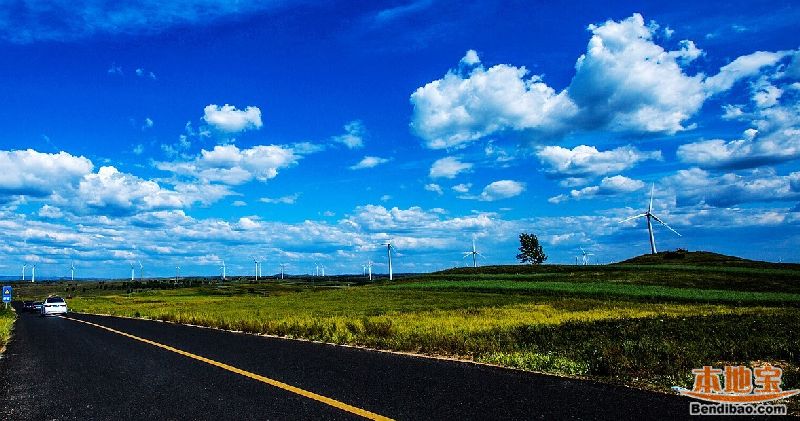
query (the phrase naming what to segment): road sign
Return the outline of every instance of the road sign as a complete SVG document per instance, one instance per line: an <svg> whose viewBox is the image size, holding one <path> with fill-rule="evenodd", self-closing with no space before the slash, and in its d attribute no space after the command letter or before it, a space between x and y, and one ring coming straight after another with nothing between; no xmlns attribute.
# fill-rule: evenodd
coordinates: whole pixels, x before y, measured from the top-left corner
<svg viewBox="0 0 800 421"><path fill-rule="evenodd" d="M12 297L12 287L10 286L3 286L2 289L2 300L4 303L8 303L11 301Z"/></svg>

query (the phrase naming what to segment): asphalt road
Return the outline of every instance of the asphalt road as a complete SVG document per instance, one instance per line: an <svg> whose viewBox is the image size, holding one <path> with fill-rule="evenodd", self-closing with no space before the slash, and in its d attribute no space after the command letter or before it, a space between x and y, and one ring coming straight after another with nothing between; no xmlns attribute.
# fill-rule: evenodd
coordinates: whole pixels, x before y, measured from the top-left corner
<svg viewBox="0 0 800 421"><path fill-rule="evenodd" d="M451 419L688 419L689 399L597 383L528 373L464 363L428 359L307 342L277 339L165 323L70 313L69 317L94 323L281 382L388 418L416 420ZM17 320L13 336L0 363L0 419L104 419L258 419L364 419L336 407L140 340L73 320L22 313Z"/></svg>

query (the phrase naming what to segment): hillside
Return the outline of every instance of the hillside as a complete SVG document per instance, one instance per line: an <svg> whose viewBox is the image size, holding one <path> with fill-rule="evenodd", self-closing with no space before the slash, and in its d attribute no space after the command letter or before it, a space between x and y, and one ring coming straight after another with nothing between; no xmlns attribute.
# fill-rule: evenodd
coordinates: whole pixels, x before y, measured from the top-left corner
<svg viewBox="0 0 800 421"><path fill-rule="evenodd" d="M615 264L618 265L663 265L716 266L760 268L767 269L800 269L800 265L788 263L776 263L752 260L705 251L688 251L680 249L676 251L665 251L654 254L644 254Z"/></svg>

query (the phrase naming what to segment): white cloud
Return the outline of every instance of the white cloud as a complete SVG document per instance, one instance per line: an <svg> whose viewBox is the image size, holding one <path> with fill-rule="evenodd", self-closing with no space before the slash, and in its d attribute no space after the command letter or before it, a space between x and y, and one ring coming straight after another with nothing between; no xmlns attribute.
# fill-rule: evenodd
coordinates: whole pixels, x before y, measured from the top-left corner
<svg viewBox="0 0 800 421"><path fill-rule="evenodd" d="M645 24L641 15L635 14L619 22L609 20L600 25L589 25L592 34L586 53L577 60L576 73L568 89L569 95L582 110L577 120L583 129L608 129L621 131L674 133L688 128L684 124L703 104L705 96L702 86L702 75L687 77L677 59L685 62L697 57L700 53L691 42L681 43L681 51L667 51L653 42L653 30Z"/></svg>
<svg viewBox="0 0 800 421"><path fill-rule="evenodd" d="M668 177L665 181L675 189L676 201L679 206L690 206L700 204L716 207L730 207L738 204L756 202L765 202L785 200L800 200L800 189L796 188L800 172L796 172L786 176L779 176L772 170L755 170L742 175L733 173L714 175L697 167L685 170L680 170L675 175Z"/></svg>
<svg viewBox="0 0 800 421"><path fill-rule="evenodd" d="M462 183L454 186L452 186L452 190L459 193L465 193L469 192L470 188L472 187L472 183Z"/></svg>
<svg viewBox="0 0 800 421"><path fill-rule="evenodd" d="M139 210L147 210L171 208L180 208L187 205L179 194L173 191L163 189L156 182L144 180L132 175L119 172L116 168L109 166L104 166L96 173L87 175L79 182L78 195L84 205L91 209L97 210L109 214L129 213Z"/></svg>
<svg viewBox="0 0 800 421"><path fill-rule="evenodd" d="M39 217L46 218L50 218L54 219L63 217L63 212L58 207L52 206L45 204L39 209L38 213Z"/></svg>
<svg viewBox="0 0 800 421"><path fill-rule="evenodd" d="M261 145L246 149L240 149L234 145L217 145L210 151L203 149L199 157L187 162L161 162L156 164L157 168L164 170L210 182L219 182L230 185L239 185L255 179L264 182L277 176L279 170L294 166L302 158L291 147L272 145L265 146Z"/></svg>
<svg viewBox="0 0 800 421"><path fill-rule="evenodd" d="M790 52L772 52L758 51L751 54L739 57L721 68L718 74L707 78L703 82L704 88L710 96L729 89L739 80L759 74L762 68L775 65L783 58L787 56Z"/></svg>
<svg viewBox="0 0 800 421"><path fill-rule="evenodd" d="M440 185L433 183L429 183L431 184L427 184L424 186L425 190L437 193L439 195L443 195L443 190Z"/></svg>
<svg viewBox="0 0 800 421"><path fill-rule="evenodd" d="M573 130L605 130L673 133L691 128L684 123L700 109L706 97L702 81L703 75L689 76L684 73L682 67L703 54L691 40L680 41L680 50L668 51L653 42L654 25L645 25L641 15L636 14L620 22L610 21L587 28L592 32L586 53L578 58L574 77L567 89L557 92L538 76L528 76L527 68L501 64L485 69L482 65L476 65L465 75L452 70L442 78L417 89L410 97L414 108L411 127L425 142L427 147L434 149L462 147L472 141L503 130L533 130L548 134L558 134ZM479 64L479 58L470 50L464 59Z"/></svg>
<svg viewBox="0 0 800 421"><path fill-rule="evenodd" d="M476 51L471 49L466 52L466 53L464 57L462 58L460 62L466 65L471 66L475 65L480 63L480 59Z"/></svg>
<svg viewBox="0 0 800 421"><path fill-rule="evenodd" d="M232 206L237 207L242 207L247 206L247 202L241 200L237 200L232 203Z"/></svg>
<svg viewBox="0 0 800 421"><path fill-rule="evenodd" d="M210 104L204 108L204 115L203 119L210 125L223 132L232 133L240 132L251 129L258 129L262 127L261 112L259 108L255 106L248 106L243 110L237 110L235 106L229 105L219 106L215 104Z"/></svg>
<svg viewBox="0 0 800 421"><path fill-rule="evenodd" d="M482 66L476 66L466 76L450 71L442 79L431 82L417 89L410 97L414 108L411 126L415 133L426 141L426 146L433 149L455 148L462 147L474 140L505 129L515 129L548 128L560 125L561 116L574 113L573 106L564 93L558 94L537 76L526 77L529 71L525 68L500 64L487 69ZM474 60L479 60L476 53Z"/></svg>
<svg viewBox="0 0 800 421"><path fill-rule="evenodd" d="M545 167L544 171L556 177L568 177L573 179L577 177L605 175L611 173L624 171L643 161L652 159L661 160L662 156L660 151L641 151L634 147L629 145L606 151L599 151L593 146L580 145L572 149L565 148L558 146L546 146L538 149L535 154Z"/></svg>
<svg viewBox="0 0 800 421"><path fill-rule="evenodd" d="M681 161L707 168L750 168L793 160L800 159L800 99L795 95L781 95L783 90L768 83L762 81L755 83L748 112L743 111L744 106L730 107L726 109L726 118L747 121L753 126L743 132L741 138L732 140L716 139L705 140L679 145L676 155Z"/></svg>
<svg viewBox="0 0 800 421"><path fill-rule="evenodd" d="M31 149L14 151L0 151L0 196L13 195L21 195L37 197L43 197L70 187L84 176L92 171L93 165L91 161L83 156L77 157L63 151L55 154L37 152Z"/></svg>
<svg viewBox="0 0 800 421"><path fill-rule="evenodd" d="M524 191L526 187L525 183L512 180L500 180L491 183L484 188L480 195L476 196L462 196L459 198L468 199L476 199L482 201L495 201L514 197L519 195Z"/></svg>
<svg viewBox="0 0 800 421"><path fill-rule="evenodd" d="M462 172L469 171L473 166L473 164L461 162L457 157L446 157L438 160L433 163L428 174L432 178L447 178L451 179Z"/></svg>
<svg viewBox="0 0 800 421"><path fill-rule="evenodd" d="M345 132L346 133L332 138L335 141L343 144L350 149L355 149L363 147L363 139L366 133L366 130L363 124L360 120L355 120L348 123L344 126Z"/></svg>
<svg viewBox="0 0 800 421"><path fill-rule="evenodd" d="M569 195L562 194L548 199L549 203L559 203L571 199L578 200L594 198L598 196L608 196L628 193L639 190L645 186L644 182L620 175L609 177L604 177L599 186L590 186L577 190L571 190Z"/></svg>
<svg viewBox="0 0 800 421"><path fill-rule="evenodd" d="M294 204L299 197L301 193L294 193L294 194L277 198L263 197L259 199L260 202L272 204Z"/></svg>
<svg viewBox="0 0 800 421"><path fill-rule="evenodd" d="M384 163L389 162L389 159L371 156L366 156L360 161L355 165L348 167L352 170L365 169L372 168Z"/></svg>

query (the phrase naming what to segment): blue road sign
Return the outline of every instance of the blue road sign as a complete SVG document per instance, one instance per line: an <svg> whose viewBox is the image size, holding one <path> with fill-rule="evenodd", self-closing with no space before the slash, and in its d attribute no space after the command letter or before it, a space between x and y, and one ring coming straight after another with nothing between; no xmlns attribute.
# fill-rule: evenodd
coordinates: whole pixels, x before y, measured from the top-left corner
<svg viewBox="0 0 800 421"><path fill-rule="evenodd" d="M2 300L5 304L6 303L10 302L12 298L12 287L10 286L3 286L2 291Z"/></svg>

